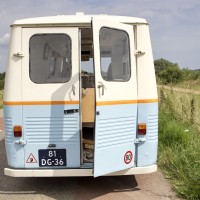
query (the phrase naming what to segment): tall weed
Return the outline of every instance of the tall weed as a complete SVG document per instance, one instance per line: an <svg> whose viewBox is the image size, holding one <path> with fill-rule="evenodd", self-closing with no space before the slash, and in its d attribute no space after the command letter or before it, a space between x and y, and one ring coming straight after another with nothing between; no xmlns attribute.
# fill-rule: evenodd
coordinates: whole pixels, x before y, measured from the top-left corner
<svg viewBox="0 0 200 200"><path fill-rule="evenodd" d="M165 112L169 113L176 119L182 120L184 122L188 123L188 122L193 125L195 125L200 131L200 95L190 94L174 91L172 87L171 90L165 90L164 88L160 88L159 92L160 98L160 109L165 111Z"/></svg>

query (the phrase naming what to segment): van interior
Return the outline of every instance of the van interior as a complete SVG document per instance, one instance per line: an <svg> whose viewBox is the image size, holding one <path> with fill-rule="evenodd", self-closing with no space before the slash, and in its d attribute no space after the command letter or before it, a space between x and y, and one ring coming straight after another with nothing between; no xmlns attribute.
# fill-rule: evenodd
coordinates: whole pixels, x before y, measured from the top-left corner
<svg viewBox="0 0 200 200"><path fill-rule="evenodd" d="M95 82L94 76L93 55L93 49L92 30L88 28L83 28L85 29L81 29L81 80L82 108L82 123L81 144L81 163L84 167L93 165L94 151L94 121L95 115L94 117L95 109L95 88L94 90Z"/></svg>

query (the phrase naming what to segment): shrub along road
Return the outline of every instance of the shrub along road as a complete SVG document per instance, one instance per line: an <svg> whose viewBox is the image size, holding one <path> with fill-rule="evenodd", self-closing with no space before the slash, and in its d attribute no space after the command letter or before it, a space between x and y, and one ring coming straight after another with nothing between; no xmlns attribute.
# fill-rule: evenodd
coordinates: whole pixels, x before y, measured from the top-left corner
<svg viewBox="0 0 200 200"><path fill-rule="evenodd" d="M91 178L93 177L81 177L69 178L65 177L61 178L16 178L4 176L3 171L7 164L6 158L3 132L1 131L0 134L0 200L5 199L5 200L10 199L19 200L28 199L32 200L41 199L61 199L88 200L92 199L101 200L109 200L113 199L124 200L173 200L178 199L174 193L171 189L170 185L166 179L165 179L160 171L151 174L145 175L129 176L107 177ZM3 125L4 124L0 123L0 130L3 129ZM1 119L2 122L2 111L0 111Z"/></svg>

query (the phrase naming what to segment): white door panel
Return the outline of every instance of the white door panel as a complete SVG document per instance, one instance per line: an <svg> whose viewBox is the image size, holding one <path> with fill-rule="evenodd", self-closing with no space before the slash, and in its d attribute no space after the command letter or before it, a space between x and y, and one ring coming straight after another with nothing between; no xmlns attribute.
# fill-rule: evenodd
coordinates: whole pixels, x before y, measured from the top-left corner
<svg viewBox="0 0 200 200"><path fill-rule="evenodd" d="M95 76L96 98L96 112L95 131L94 176L99 176L113 172L123 170L134 166L135 148L134 139L136 135L137 107L137 90L136 71L134 51L134 41L133 28L132 26L119 23L104 21L97 18L93 18L92 25L93 29L94 51Z"/></svg>

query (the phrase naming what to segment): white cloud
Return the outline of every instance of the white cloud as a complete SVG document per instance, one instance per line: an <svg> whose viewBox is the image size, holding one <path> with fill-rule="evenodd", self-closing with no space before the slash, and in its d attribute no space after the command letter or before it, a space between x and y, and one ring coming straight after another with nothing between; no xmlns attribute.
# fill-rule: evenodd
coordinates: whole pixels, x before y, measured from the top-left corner
<svg viewBox="0 0 200 200"><path fill-rule="evenodd" d="M9 42L10 37L10 33L8 33L4 34L1 38L0 36L0 46L7 46Z"/></svg>

